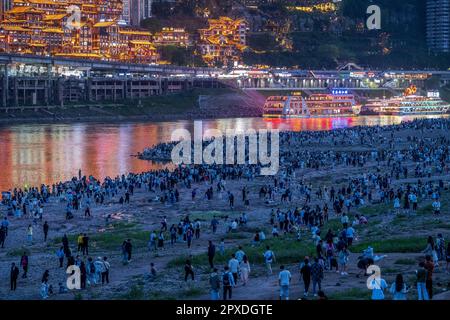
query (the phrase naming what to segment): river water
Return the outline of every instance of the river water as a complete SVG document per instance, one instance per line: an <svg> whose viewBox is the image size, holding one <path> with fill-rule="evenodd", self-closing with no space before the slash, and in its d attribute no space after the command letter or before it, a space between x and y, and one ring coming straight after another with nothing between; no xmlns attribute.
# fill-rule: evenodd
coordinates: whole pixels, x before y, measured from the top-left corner
<svg viewBox="0 0 450 320"><path fill-rule="evenodd" d="M186 129L192 132L194 125L193 121L176 121L170 122L96 123L48 124L27 124L0 126L0 192L15 187L37 186L43 183L49 184L63 180L67 180L78 175L78 169L82 170L83 175L92 175L99 178L132 172L140 172L162 167L162 165L147 161L143 161L132 156L145 148L161 142L170 140L174 129ZM298 131L311 130L327 130L350 127L361 125L386 125L399 123L403 121L410 120L418 116L358 116L360 117L332 118L285 119L240 118L209 120L203 120L203 129L218 129L224 132L228 129L261 129L269 128Z"/></svg>

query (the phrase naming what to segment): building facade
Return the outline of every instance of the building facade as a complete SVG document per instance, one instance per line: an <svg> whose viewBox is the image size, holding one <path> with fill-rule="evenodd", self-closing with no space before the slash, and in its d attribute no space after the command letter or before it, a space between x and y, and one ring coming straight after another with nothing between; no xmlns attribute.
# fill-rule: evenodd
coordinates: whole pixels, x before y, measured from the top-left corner
<svg viewBox="0 0 450 320"><path fill-rule="evenodd" d="M450 0L427 0L426 6L426 33L427 45L430 51L435 52L450 52Z"/></svg>
<svg viewBox="0 0 450 320"><path fill-rule="evenodd" d="M4 18L0 23L0 52L29 54L62 56L75 58L96 59L137 63L157 63L158 55L152 41L152 34L147 31L119 24L123 9L121 0L14 0L14 5L12 9L5 12ZM73 11L68 13L67 8L71 6L78 6L80 13L80 21L73 20Z"/></svg>
<svg viewBox="0 0 450 320"><path fill-rule="evenodd" d="M200 38L200 45L199 43L200 52L205 62L210 66L219 65L227 66L231 63L238 63L242 62L242 54L246 48L246 39L248 31L248 23L243 19L238 19L234 20L228 17L221 17L218 19L208 19L209 26L207 28L199 30Z"/></svg>

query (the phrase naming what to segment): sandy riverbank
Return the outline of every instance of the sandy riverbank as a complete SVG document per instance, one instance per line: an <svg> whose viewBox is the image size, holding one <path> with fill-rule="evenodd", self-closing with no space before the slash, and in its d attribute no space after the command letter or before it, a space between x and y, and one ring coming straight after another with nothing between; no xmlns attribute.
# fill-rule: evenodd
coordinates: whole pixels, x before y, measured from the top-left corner
<svg viewBox="0 0 450 320"><path fill-rule="evenodd" d="M92 207L93 218L84 219L81 211L75 212L75 219L67 221L64 217L65 203L53 198L44 210L44 218L50 225L49 240L45 243L43 239L41 222L35 225L34 244L28 245L26 241L26 227L32 221L28 218L17 219L11 218L10 232L4 249L0 249L0 277L8 280L10 262L17 262L24 250L30 254L29 278L18 280L18 289L13 294L9 290L9 283L5 280L0 287L0 299L39 299L40 278L45 269L50 270L50 282L54 287L65 278L64 270L59 268L55 254L64 233L69 235L71 247L76 251L74 239L79 232L87 233L91 238L91 257L107 255L111 262L111 283L106 286L98 286L75 293L55 294L51 299L208 299L208 268L206 254L207 242L211 239L217 246L221 238L225 238L227 257L216 256L216 264L221 268L240 244L248 255L252 268L249 284L244 287L240 284L234 291L235 299L278 299L277 272L280 263L286 264L293 274L291 299L300 298L304 286L299 282L298 263L306 255L314 255L314 245L308 230L302 229L302 241L297 241L295 235L287 234L275 239L271 237L270 213L272 208L284 210L292 209L303 204L306 200L297 187L301 179L313 188L311 207L325 203L313 194L320 187L345 187L350 179L369 173L386 173L390 171L385 161L378 162L369 159L363 167L348 165L297 168L293 182L293 197L291 202L280 202L281 190L276 194L274 204L268 205L257 195L260 187L272 183L271 178L259 177L250 182L244 179L227 181L226 188L234 192L236 205L231 211L226 200L226 193L214 194L213 200L207 201L202 197L209 186L204 182L195 185L198 196L193 202L190 190L180 187L180 201L173 204L164 204L150 200L162 192L149 192L144 189L137 189L129 204L120 205L117 198ZM448 188L442 191L442 216L433 216L430 199L420 199L418 212L395 215L392 203L377 203L374 193L374 202L353 208L350 213L350 222L357 213L365 215L369 221L368 225L356 227L357 233L349 263L348 276L343 276L333 271L326 271L323 286L324 291L333 299L367 299L370 293L366 286L366 278L357 278L356 258L367 245L372 245L378 254L386 253L389 257L380 262L383 276L390 285L398 272L402 273L409 285L413 286L417 262L424 257L420 251L426 247L426 236L442 233L446 239L450 239L450 192ZM349 152L363 150L403 150L409 148L408 135L423 138L449 137L447 132L440 129L418 130L407 129L395 131L396 144L390 145L391 132L382 132L374 138L378 144L362 143L348 139L337 144L325 141L313 140L302 143L292 143L282 147L294 150ZM147 247L150 230L158 230L163 216L167 216L169 224L177 223L187 214L191 214L191 220L200 219L203 224L201 236L189 250L185 243L169 244L166 237L166 249L151 253ZM250 245L255 230L263 230L267 236L266 244L270 244L279 258L274 267L274 275L267 278L261 258L264 251L264 244L258 247ZM227 215L231 218L237 217L245 211L250 222L233 233L226 233L227 223L221 219L218 232L214 235L208 227L213 215ZM131 238L134 245L133 260L129 265L122 265L120 245L127 238ZM450 277L441 266L435 273L434 283L436 293L446 292ZM183 277L183 261L189 255L193 256L196 280L185 283ZM416 184L418 180L413 174L415 165L414 161L406 161L411 176L393 179L392 186L397 188L408 183ZM330 228L337 231L341 228L340 219L330 210L330 219L323 227L324 233ZM422 182L443 180L447 186L450 180L449 174L433 173L430 177L421 178ZM250 207L245 207L240 198L240 190L245 185L250 189ZM144 276L149 270L149 262L154 262L158 271L157 279L149 280ZM417 298L414 286L408 295L409 300ZM108 214L113 216L112 221L106 223L105 218ZM2 206L1 213L7 213Z"/></svg>

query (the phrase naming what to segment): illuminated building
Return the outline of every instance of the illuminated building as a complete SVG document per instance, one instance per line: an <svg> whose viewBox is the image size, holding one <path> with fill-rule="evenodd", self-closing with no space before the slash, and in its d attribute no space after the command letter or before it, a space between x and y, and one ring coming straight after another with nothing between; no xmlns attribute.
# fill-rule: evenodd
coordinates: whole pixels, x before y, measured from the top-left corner
<svg viewBox="0 0 450 320"><path fill-rule="evenodd" d="M157 63L158 55L152 41L152 36L150 32L121 25L118 22L122 14L122 0L116 0L19 0L14 0L14 7L6 12L3 19L0 23L0 52L42 55L52 55L76 58L95 59L140 63ZM71 13L66 10L71 4L80 7L81 21L74 26L70 24Z"/></svg>
<svg viewBox="0 0 450 320"><path fill-rule="evenodd" d="M189 43L189 35L184 28L162 28L162 31L154 34L153 36L153 40L156 45L168 45L187 46Z"/></svg>
<svg viewBox="0 0 450 320"><path fill-rule="evenodd" d="M426 29L427 27L426 35L428 48L432 51L437 52L450 52L450 0L427 0L426 19Z"/></svg>
<svg viewBox="0 0 450 320"><path fill-rule="evenodd" d="M234 20L228 17L221 17L218 19L209 19L209 28L199 30L200 38L200 42L199 47L204 60L209 65L217 65L215 64L228 65L230 62L237 63L241 61L242 52L246 49L246 37L248 30L248 23L243 19L238 19Z"/></svg>
<svg viewBox="0 0 450 320"><path fill-rule="evenodd" d="M287 9L291 11L300 11L308 13L316 12L320 12L324 13L333 12L337 10L337 1L333 1L329 0L325 1L309 0L305 1L301 1L304 3L300 5L297 5L287 6Z"/></svg>
<svg viewBox="0 0 450 320"><path fill-rule="evenodd" d="M122 20L124 20L126 24L134 26L140 26L141 21L148 18L152 16L152 12L151 8L152 4L152 0L123 0L123 5Z"/></svg>

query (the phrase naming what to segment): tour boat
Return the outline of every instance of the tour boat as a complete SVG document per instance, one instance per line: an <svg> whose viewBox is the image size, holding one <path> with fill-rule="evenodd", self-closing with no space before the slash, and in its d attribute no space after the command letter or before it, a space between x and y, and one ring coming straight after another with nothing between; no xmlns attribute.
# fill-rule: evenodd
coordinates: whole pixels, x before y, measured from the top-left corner
<svg viewBox="0 0 450 320"><path fill-rule="evenodd" d="M286 96L269 96L264 104L263 117L280 117L284 118L293 117L326 117L349 116L353 116L358 115L362 107L356 103L354 95L348 93L348 90L341 90L337 89L331 91L331 93L312 94L307 97L304 97L299 94L297 94Z"/></svg>
<svg viewBox="0 0 450 320"><path fill-rule="evenodd" d="M431 115L438 114L446 114L450 109L450 104L439 98L439 94L434 92L429 92L427 96L416 95L416 87L409 87L402 96L397 96L390 98L385 98L369 99L364 105L361 110L361 114L368 115L410 115L427 114Z"/></svg>

